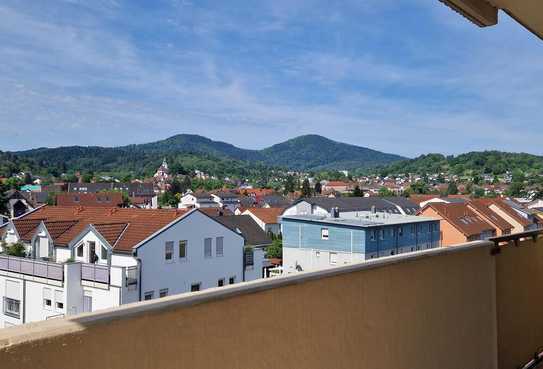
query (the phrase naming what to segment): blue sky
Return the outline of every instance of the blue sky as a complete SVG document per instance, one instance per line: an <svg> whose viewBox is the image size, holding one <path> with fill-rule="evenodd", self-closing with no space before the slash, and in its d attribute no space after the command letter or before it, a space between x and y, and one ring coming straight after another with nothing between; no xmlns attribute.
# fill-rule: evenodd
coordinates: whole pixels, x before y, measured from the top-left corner
<svg viewBox="0 0 543 369"><path fill-rule="evenodd" d="M499 26L483 30L476 27L435 0L346 0L332 7L329 1L291 0L254 1L98 0L17 1L3 0L0 4L0 150L14 150L44 146L81 145L113 146L158 140L180 133L195 133L246 148L261 148L301 134L316 133L341 141L408 156L431 152L458 153L474 150L495 149L543 154L541 122L543 111L543 43L502 13Z"/></svg>

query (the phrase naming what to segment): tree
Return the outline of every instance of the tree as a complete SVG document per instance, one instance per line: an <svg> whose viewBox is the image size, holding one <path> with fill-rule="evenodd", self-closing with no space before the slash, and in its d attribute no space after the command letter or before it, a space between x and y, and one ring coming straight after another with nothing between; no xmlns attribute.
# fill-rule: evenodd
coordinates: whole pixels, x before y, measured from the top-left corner
<svg viewBox="0 0 543 369"><path fill-rule="evenodd" d="M31 184L33 183L32 176L30 173L26 172L24 175L24 183L27 184Z"/></svg>
<svg viewBox="0 0 543 369"><path fill-rule="evenodd" d="M447 189L447 195L454 195L458 194L458 188L455 182L450 182Z"/></svg>
<svg viewBox="0 0 543 369"><path fill-rule="evenodd" d="M266 251L266 257L269 258L282 258L282 240L279 238L275 238L270 246L269 245Z"/></svg>
<svg viewBox="0 0 543 369"><path fill-rule="evenodd" d="M314 187L314 192L317 194L321 194L322 192L322 183L321 185L320 181L317 181Z"/></svg>
<svg viewBox="0 0 543 369"><path fill-rule="evenodd" d="M485 196L485 192L483 188L479 187L476 187L473 193L473 197L478 198L484 197Z"/></svg>
<svg viewBox="0 0 543 369"><path fill-rule="evenodd" d="M382 187L379 189L378 196L381 197L389 197L394 196L394 193L386 187Z"/></svg>
<svg viewBox="0 0 543 369"><path fill-rule="evenodd" d="M158 202L159 200L159 205L162 206L177 207L179 202L176 196L170 192L168 190L159 196Z"/></svg>
<svg viewBox="0 0 543 369"><path fill-rule="evenodd" d="M288 175L284 186L284 194L286 194L294 192L296 188L296 183L295 179L292 175Z"/></svg>
<svg viewBox="0 0 543 369"><path fill-rule="evenodd" d="M308 198L306 197L311 197L311 195L312 195L309 181L307 178L303 180L301 192L301 197Z"/></svg>
<svg viewBox="0 0 543 369"><path fill-rule="evenodd" d="M429 193L429 189L427 183L423 181L418 181L410 185L409 190L410 193L415 194L427 194Z"/></svg>
<svg viewBox="0 0 543 369"><path fill-rule="evenodd" d="M364 192L360 189L359 185L356 185L353 191L352 196L355 197L362 197L364 196Z"/></svg>
<svg viewBox="0 0 543 369"><path fill-rule="evenodd" d="M524 184L520 182L512 182L507 191L507 195L514 197L522 197L525 193L524 188Z"/></svg>

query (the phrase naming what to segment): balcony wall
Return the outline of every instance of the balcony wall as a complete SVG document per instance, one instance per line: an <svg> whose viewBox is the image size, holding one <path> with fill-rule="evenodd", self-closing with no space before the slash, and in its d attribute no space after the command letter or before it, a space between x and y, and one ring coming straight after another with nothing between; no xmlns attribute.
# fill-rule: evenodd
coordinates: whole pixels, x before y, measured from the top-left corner
<svg viewBox="0 0 543 369"><path fill-rule="evenodd" d="M416 255L404 255L322 271L247 283L186 295L180 295L69 318L0 330L0 361L4 367L31 368L180 368L348 368L487 369L500 367L512 368L527 360L532 352L543 343L534 332L527 338L522 332L541 326L542 318L535 313L541 297L537 293L538 286L524 284L541 271L541 258L534 262L539 246L527 245L492 257L490 242L479 242L468 246L429 250ZM532 302L535 307L526 309L516 304L519 300ZM522 264L513 267L509 262Z"/></svg>

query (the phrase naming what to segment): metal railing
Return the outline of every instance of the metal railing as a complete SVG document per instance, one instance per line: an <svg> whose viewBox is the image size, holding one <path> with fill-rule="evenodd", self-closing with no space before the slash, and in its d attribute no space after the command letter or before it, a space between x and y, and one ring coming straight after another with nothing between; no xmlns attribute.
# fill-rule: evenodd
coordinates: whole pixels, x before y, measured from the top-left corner
<svg viewBox="0 0 543 369"><path fill-rule="evenodd" d="M14 256L0 255L0 270L45 278L61 281L64 281L64 268L62 264L43 261Z"/></svg>
<svg viewBox="0 0 543 369"><path fill-rule="evenodd" d="M493 255L501 253L499 248L507 245L511 243L518 247L520 245L520 241L525 240L531 239L535 242L537 242L538 237L543 234L543 229L539 229L516 233L494 237L488 239L489 241L494 242L495 246L493 248L491 252Z"/></svg>
<svg viewBox="0 0 543 369"><path fill-rule="evenodd" d="M105 265L95 264L81 264L81 279L83 280L101 283L110 284L110 270L109 266Z"/></svg>

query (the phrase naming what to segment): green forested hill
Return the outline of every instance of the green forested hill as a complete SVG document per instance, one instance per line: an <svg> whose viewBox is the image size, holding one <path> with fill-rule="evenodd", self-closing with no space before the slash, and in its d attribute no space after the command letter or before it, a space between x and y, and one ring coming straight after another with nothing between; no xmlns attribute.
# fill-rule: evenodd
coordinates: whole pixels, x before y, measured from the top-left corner
<svg viewBox="0 0 543 369"><path fill-rule="evenodd" d="M245 175L248 170L261 170L265 167L278 167L299 170L367 168L378 165L387 164L404 158L396 155L388 154L365 148L337 142L315 135L302 136L262 150L252 150L242 149L227 143L216 141L200 136L183 134L174 136L167 139L151 143L110 148L76 146L53 148L41 148L5 154L5 174L14 167L7 162L18 160L33 168L33 172L55 174L77 171L103 173L132 173L136 175L150 175L166 156L173 165L189 169L197 169L220 175Z"/></svg>
<svg viewBox="0 0 543 369"><path fill-rule="evenodd" d="M416 158L395 163L388 166L379 167L379 171L384 174L415 173L421 174L428 173L426 174L442 172L460 175L471 172L474 173L498 175L504 174L508 171L521 171L527 174L539 174L543 172L543 157L525 153L513 153L497 151L483 151L479 152L471 152L455 156L445 156L441 154L429 154L420 156Z"/></svg>

